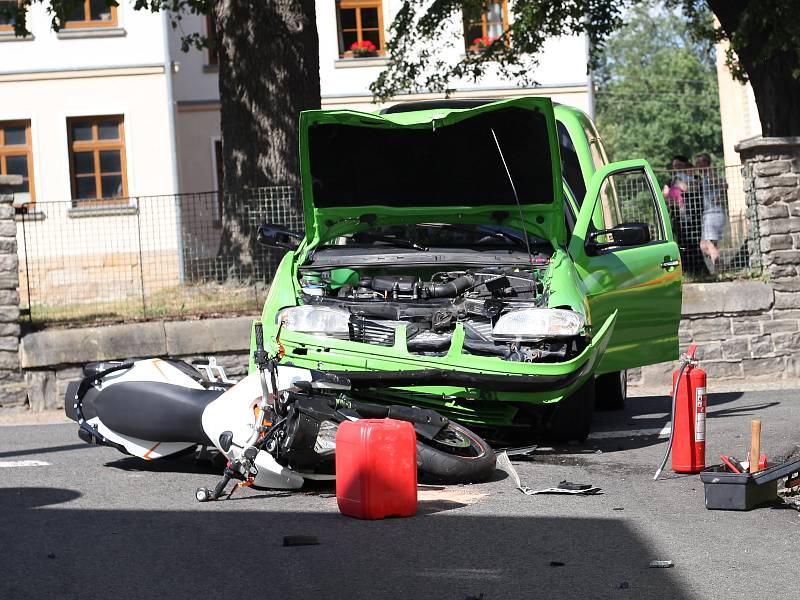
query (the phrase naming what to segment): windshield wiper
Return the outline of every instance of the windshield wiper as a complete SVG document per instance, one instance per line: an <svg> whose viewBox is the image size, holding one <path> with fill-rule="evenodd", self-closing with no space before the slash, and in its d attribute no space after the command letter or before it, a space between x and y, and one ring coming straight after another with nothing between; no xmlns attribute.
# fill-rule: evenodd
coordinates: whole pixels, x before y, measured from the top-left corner
<svg viewBox="0 0 800 600"><path fill-rule="evenodd" d="M398 238L376 234L369 232L361 232L353 237L357 241L377 241L387 243L397 247L413 249L420 251L427 252L429 249L416 243Z"/></svg>
<svg viewBox="0 0 800 600"><path fill-rule="evenodd" d="M506 240L523 249L527 249L528 246L522 236L518 236L500 229L497 229L489 225L467 224L455 224L450 223L438 225L439 226L457 231L464 231L484 233L493 237L497 237ZM532 241L533 245L539 245L546 242L537 238Z"/></svg>

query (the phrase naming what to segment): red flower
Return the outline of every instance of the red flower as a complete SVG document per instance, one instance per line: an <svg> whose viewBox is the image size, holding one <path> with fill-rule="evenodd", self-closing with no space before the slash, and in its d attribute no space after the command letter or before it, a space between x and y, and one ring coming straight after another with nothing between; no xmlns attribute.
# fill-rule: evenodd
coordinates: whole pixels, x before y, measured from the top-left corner
<svg viewBox="0 0 800 600"><path fill-rule="evenodd" d="M485 36L474 38L472 45L472 49L477 51L482 50L486 48L491 45L494 41L498 39L497 37Z"/></svg>
<svg viewBox="0 0 800 600"><path fill-rule="evenodd" d="M351 45L350 49L353 53L358 54L364 54L376 52L377 48L376 48L375 44L368 40L363 40L360 42L355 42Z"/></svg>

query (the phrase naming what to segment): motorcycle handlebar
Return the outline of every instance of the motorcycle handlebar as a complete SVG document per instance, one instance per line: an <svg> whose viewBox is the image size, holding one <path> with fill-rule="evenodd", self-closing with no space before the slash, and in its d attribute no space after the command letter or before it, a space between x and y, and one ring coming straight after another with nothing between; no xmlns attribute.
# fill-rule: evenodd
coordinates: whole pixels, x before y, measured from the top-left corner
<svg viewBox="0 0 800 600"><path fill-rule="evenodd" d="M256 348L259 352L264 350L263 327L261 322L255 322L255 336Z"/></svg>

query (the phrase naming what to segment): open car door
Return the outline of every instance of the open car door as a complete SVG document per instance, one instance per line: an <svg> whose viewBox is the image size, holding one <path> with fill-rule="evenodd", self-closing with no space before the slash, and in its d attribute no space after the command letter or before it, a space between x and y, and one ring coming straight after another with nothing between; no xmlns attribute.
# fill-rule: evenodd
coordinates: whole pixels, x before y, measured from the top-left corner
<svg viewBox="0 0 800 600"><path fill-rule="evenodd" d="M609 164L598 170L593 177L578 216L568 249L585 288L589 306L588 317L593 328L598 328L615 309L619 311L613 335L596 373L601 374L676 359L678 355L678 330L681 313L681 292L682 272L679 250L670 225L667 208L657 186L655 177L647 162L642 159Z"/></svg>

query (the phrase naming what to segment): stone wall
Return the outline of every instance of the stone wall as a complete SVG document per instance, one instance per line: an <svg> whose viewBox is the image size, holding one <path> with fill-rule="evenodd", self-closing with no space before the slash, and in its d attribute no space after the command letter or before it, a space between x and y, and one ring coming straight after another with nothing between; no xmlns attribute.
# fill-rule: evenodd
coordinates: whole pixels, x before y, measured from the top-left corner
<svg viewBox="0 0 800 600"><path fill-rule="evenodd" d="M81 377L81 366L91 361L150 356L168 356L189 361L214 355L234 379L246 374L251 323L251 317L238 318L138 323L67 329L50 329L25 335L22 340L19 354L24 371L31 410L62 408L67 382ZM708 374L711 390L716 382L770 381L800 377L800 311L790 312L776 307L775 293L769 283L757 281L684 285L683 317L680 328L680 347L684 351L690 343L698 343L698 356ZM667 394L669 390L674 361L630 370L628 381Z"/></svg>
<svg viewBox="0 0 800 600"><path fill-rule="evenodd" d="M188 361L214 356L232 378L237 379L245 375L247 370L250 333L253 319L249 317L178 321L161 321L68 329L50 329L25 335L22 340L19 354L28 390L28 396L31 409L37 411L63 407L64 396L68 382L80 378L82 365L93 361L155 356L176 358Z"/></svg>
<svg viewBox="0 0 800 600"><path fill-rule="evenodd" d="M764 269L775 290L775 308L779 311L795 311L788 313L795 317L800 313L800 242L800 137L794 138L756 138L743 141L736 147L742 157L747 173L753 177L752 201L757 205Z"/></svg>
<svg viewBox="0 0 800 600"><path fill-rule="evenodd" d="M21 183L21 176L0 176L0 408L23 406L25 402L24 385L22 381L18 351L20 329L19 320L18 263L16 237L16 226L14 218L13 195L5 192L10 186Z"/></svg>
<svg viewBox="0 0 800 600"><path fill-rule="evenodd" d="M24 335L20 348L21 363L25 373L30 405L33 410L61 408L67 383L80 377L82 365L90 361L149 356L166 356L188 360L214 355L232 377L239 378L246 373L251 323L251 317L140 323L69 329L51 329ZM683 351L692 343L696 343L703 368L707 371L712 389L715 382L768 381L800 377L800 311L791 315L775 306L775 294L770 284L759 281L684 285L683 316L680 328L680 346ZM629 381L668 394L674 362L670 362L629 370Z"/></svg>
<svg viewBox="0 0 800 600"><path fill-rule="evenodd" d="M770 381L800 377L800 311L789 312L776 306L776 294L771 284L761 281L696 284L684 284L683 292L682 318L679 331L680 350L685 351L691 343L697 344L702 368L707 372L711 387L714 382L753 381ZM629 371L629 383L662 389L666 394L671 383L671 374L678 362L668 362Z"/></svg>

